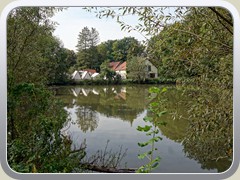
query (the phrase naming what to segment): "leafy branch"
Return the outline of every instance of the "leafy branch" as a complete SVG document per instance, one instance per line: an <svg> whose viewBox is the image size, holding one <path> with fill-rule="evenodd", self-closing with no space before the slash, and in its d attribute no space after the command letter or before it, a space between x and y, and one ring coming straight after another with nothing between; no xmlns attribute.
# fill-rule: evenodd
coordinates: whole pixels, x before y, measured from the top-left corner
<svg viewBox="0 0 240 180"><path fill-rule="evenodd" d="M161 89L156 87L152 87L149 89L149 93L152 93L157 94L157 100L149 104L149 109L148 109L153 115L152 117L148 116L146 116L143 120L152 124L154 125L137 126L137 130L141 132L145 132L147 136L152 136L148 141L144 142L138 142L138 146L141 147L151 146L150 150L141 154L138 155L138 158L141 159L147 158L149 162L146 164L140 167L137 171L139 173L148 173L155 169L159 166L159 163L161 158L158 156L154 159L153 153L159 149L155 148L155 143L162 139L163 138L158 135L160 131L159 131L158 127L160 125L166 125L166 122L162 121L159 121L159 118L167 112L165 110L159 112L160 107L163 101L164 100L160 100L160 95L166 92L168 90L165 88Z"/></svg>

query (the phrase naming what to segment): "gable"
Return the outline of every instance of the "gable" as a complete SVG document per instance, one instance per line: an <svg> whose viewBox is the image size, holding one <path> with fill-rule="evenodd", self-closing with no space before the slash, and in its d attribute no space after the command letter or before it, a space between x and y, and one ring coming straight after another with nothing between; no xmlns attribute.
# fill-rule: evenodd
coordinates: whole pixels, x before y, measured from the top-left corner
<svg viewBox="0 0 240 180"><path fill-rule="evenodd" d="M126 69L126 61L124 62L118 66L115 70L118 71L125 71Z"/></svg>

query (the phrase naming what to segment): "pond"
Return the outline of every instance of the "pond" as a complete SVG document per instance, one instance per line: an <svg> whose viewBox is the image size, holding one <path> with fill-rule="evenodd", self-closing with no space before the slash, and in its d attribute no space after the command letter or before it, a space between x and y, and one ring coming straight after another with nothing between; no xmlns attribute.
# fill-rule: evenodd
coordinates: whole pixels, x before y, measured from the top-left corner
<svg viewBox="0 0 240 180"><path fill-rule="evenodd" d="M98 150L102 150L106 147L113 152L117 152L121 150L123 154L126 149L126 154L121 162L121 167L134 168L138 168L148 161L138 159L138 154L145 152L146 148L139 147L136 143L146 141L150 138L142 132L136 130L138 126L143 126L147 123L142 120L148 113L147 107L154 97L150 99L148 90L150 86L146 85L122 86L117 86L70 86L58 87L56 90L57 96L65 103L65 109L69 114L71 120L66 122L65 126L62 130L65 134L70 136L73 143L73 147L77 148L84 142L86 142L86 151L88 156L94 155ZM191 97L183 95L182 91L174 86L168 86L169 91L168 100L165 107L168 109L168 113L162 117L167 124L166 126L159 126L160 135L163 139L155 144L158 150L153 153L161 158L159 167L152 172L159 173L216 173L226 171L230 166L232 161L226 160L201 162L196 155L195 157L189 155L188 150L184 146L182 142L185 136L189 121L187 117L188 107L183 105L187 104ZM174 116L175 112L179 116Z"/></svg>

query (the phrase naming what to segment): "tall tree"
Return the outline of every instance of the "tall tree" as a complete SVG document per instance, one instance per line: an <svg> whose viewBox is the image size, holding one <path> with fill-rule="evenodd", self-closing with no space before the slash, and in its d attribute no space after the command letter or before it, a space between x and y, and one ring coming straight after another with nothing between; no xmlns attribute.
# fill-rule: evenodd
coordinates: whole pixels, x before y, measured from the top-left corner
<svg viewBox="0 0 240 180"><path fill-rule="evenodd" d="M88 68L99 69L98 56L97 48L96 47L99 41L99 35L98 31L94 28L91 28L91 31L88 27L84 27L81 32L80 32L78 37L77 52L77 63L76 65L78 69L84 68Z"/></svg>

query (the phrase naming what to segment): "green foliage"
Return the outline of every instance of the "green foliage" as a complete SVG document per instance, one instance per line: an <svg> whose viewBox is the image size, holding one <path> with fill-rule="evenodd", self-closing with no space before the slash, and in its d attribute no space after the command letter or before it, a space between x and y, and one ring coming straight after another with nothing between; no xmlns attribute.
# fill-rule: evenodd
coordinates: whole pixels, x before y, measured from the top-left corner
<svg viewBox="0 0 240 180"><path fill-rule="evenodd" d="M80 160L84 157L84 151L82 150L76 151L79 153L72 154L71 145L71 140L61 134L61 129L66 121L67 115L63 108L62 104L54 99L50 92L43 87L25 83L16 86L11 90L8 91L8 154L8 162L11 168L18 172L71 172L78 165Z"/></svg>
<svg viewBox="0 0 240 180"><path fill-rule="evenodd" d="M122 62L126 61L132 57L133 56L140 56L143 52L145 47L141 44L135 38L131 37L125 37L125 38L118 40L109 40L105 42L103 42L97 46L99 57L101 60L101 62L108 60L111 62L121 61Z"/></svg>
<svg viewBox="0 0 240 180"><path fill-rule="evenodd" d="M120 84L122 79L121 80L121 76L114 71L109 67L109 61L104 61L106 62L102 63L100 67L101 71L100 77L108 82L106 83L108 84Z"/></svg>
<svg viewBox="0 0 240 180"><path fill-rule="evenodd" d="M99 35L98 31L94 28L89 29L88 27L84 27L81 32L80 31L78 37L77 52L77 64L75 65L75 69L81 70L82 69L88 68L97 70L98 71L99 71L99 67L102 61L100 61L98 52L97 47L97 45L99 41Z"/></svg>
<svg viewBox="0 0 240 180"><path fill-rule="evenodd" d="M115 61L119 61L123 62L132 57L133 56L139 56L143 53L144 47L144 46L139 43L135 38L131 37L125 37L125 38L118 40L116 40L113 44L112 48L113 52L112 53L114 60Z"/></svg>
<svg viewBox="0 0 240 180"><path fill-rule="evenodd" d="M145 58L139 57L132 57L132 58L127 60L127 78L131 79L135 81L142 82L140 81L145 81L147 73L146 71Z"/></svg>
<svg viewBox="0 0 240 180"><path fill-rule="evenodd" d="M91 31L88 27L84 27L80 33L79 31L78 39L77 50L79 52L83 50L86 50L92 47L96 47L99 41L99 35L98 31L94 28L91 28Z"/></svg>
<svg viewBox="0 0 240 180"><path fill-rule="evenodd" d="M63 107L63 104L57 101L45 85L51 83L57 83L65 81L67 69L74 63L74 54L63 48L61 42L56 38L51 35L54 29L54 23L48 19L59 9L55 8L41 7L21 7L11 11L7 20L7 73L8 78L7 127L7 157L10 167L17 172L26 172L30 173L43 172L47 173L56 172L72 172L78 166L79 162L84 156L84 150L77 150L76 153L72 153L71 146L71 140L61 134L61 130L68 117ZM75 171L81 172L81 168Z"/></svg>
<svg viewBox="0 0 240 180"><path fill-rule="evenodd" d="M138 142L138 146L140 147L144 147L150 145L151 149L148 151L138 155L138 158L141 159L147 158L149 161L148 163L140 167L137 171L139 173L148 173L150 172L159 166L160 158L159 156L158 156L154 158L153 155L154 151L158 151L157 150L154 145L155 145L155 143L162 139L161 137L156 135L160 132L157 127L160 125L166 125L165 121L160 121L158 118L167 112L165 111L158 112L161 106L164 101L162 100L161 99L162 94L166 92L167 91L166 87L161 89L156 87L152 87L150 88L149 89L149 93L152 94L157 94L157 99L156 97L155 101L151 102L149 106L149 111L151 112L151 116L146 116L143 120L146 122L154 124L152 125L146 125L143 127L139 126L138 125L137 130L141 132L145 132L147 136L152 136L148 141L144 142Z"/></svg>
<svg viewBox="0 0 240 180"><path fill-rule="evenodd" d="M205 162L210 160L213 161L218 161L222 159L227 160L232 160L233 146L233 121L232 123L233 116L232 93L227 90L216 88L211 88L211 91L207 90L202 91L195 93L194 98L191 103L194 104L189 110L191 120L190 124L188 128L188 136L183 140L184 150L188 152L188 157L196 159L205 166Z"/></svg>
<svg viewBox="0 0 240 180"><path fill-rule="evenodd" d="M49 17L53 16L54 12L61 10L56 8L42 7L33 7L31 8L18 8L11 11L8 17L7 22L7 46L8 86L17 83L29 82L49 84L54 83L65 82L67 79L66 73L73 62L72 58L69 58L68 54L69 54L68 50L63 48L62 42L51 34L54 30L55 23L49 20Z"/></svg>
<svg viewBox="0 0 240 180"><path fill-rule="evenodd" d="M117 41L118 40L109 40L105 42L103 42L97 46L98 52L101 60L103 61L107 60L112 61L114 61L113 52L113 43Z"/></svg>

